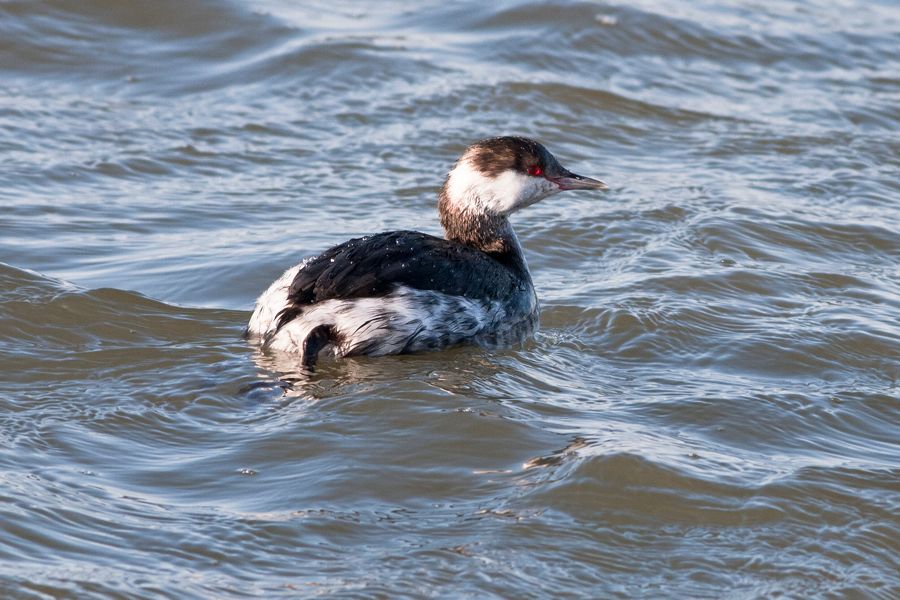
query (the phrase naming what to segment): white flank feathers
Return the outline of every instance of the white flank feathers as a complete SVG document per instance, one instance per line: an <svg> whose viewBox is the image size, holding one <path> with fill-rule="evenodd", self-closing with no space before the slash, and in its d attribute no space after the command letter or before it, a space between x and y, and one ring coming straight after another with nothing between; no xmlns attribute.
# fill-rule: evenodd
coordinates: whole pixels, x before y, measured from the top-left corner
<svg viewBox="0 0 900 600"><path fill-rule="evenodd" d="M275 332L279 312L288 305L287 296L291 283L306 261L288 270L260 296L248 327L249 334L265 339L267 347L275 350L302 353L304 341L317 326L329 325L336 343L329 349L337 356L364 354L375 356L440 348L473 338L486 344L505 343L528 334L536 324L536 298L525 315L507 315L503 303L486 301L403 287L381 297L327 300L304 307L302 313Z"/></svg>
<svg viewBox="0 0 900 600"><path fill-rule="evenodd" d="M255 308L248 325L247 331L249 335L264 337L275 329L278 313L287 306L288 291L299 270L305 266L313 258L307 258L300 263L286 270L257 300Z"/></svg>

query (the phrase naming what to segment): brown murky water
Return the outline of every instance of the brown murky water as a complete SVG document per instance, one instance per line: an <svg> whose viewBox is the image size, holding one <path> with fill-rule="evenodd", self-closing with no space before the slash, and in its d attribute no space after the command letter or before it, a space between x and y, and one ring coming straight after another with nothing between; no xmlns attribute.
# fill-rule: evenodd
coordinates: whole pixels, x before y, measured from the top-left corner
<svg viewBox="0 0 900 600"><path fill-rule="evenodd" d="M697 597L900 598L900 10L893 1L390 3L251 1L0 0L0 594L4 597ZM398 227L438 232L434 195L453 159L472 140L507 132L538 137L573 170L605 179L613 189L603 196L571 194L534 206L516 219L543 306L542 331L527 347L494 352L464 347L436 354L325 363L313 380L301 380L290 357L260 354L239 337L255 296L288 265L349 237Z"/></svg>

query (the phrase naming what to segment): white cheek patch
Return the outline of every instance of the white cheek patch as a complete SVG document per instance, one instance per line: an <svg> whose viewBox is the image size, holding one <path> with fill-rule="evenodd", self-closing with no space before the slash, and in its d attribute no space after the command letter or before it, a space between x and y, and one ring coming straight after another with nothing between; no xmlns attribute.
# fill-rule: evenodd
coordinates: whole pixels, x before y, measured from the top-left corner
<svg viewBox="0 0 900 600"><path fill-rule="evenodd" d="M486 212L498 215L507 215L516 210L521 209L560 191L559 187L542 177L530 176L510 170L493 177L486 176L472 167L468 160L461 160L450 174L448 185L448 194L452 202L460 208Z"/></svg>
<svg viewBox="0 0 900 600"><path fill-rule="evenodd" d="M471 166L467 160L461 160L451 172L448 179L447 190L449 199L460 208L487 209L484 200L484 191L489 188L489 180Z"/></svg>
<svg viewBox="0 0 900 600"><path fill-rule="evenodd" d="M493 196L493 202L489 204L489 208L496 214L508 214L530 197L529 192L534 191L534 182L537 178L528 176L512 171L505 171L491 180Z"/></svg>
<svg viewBox="0 0 900 600"><path fill-rule="evenodd" d="M505 171L494 179L494 188L497 192L496 197L498 201L495 206L498 214L507 214L533 204L559 191L559 187L543 178L510 171Z"/></svg>

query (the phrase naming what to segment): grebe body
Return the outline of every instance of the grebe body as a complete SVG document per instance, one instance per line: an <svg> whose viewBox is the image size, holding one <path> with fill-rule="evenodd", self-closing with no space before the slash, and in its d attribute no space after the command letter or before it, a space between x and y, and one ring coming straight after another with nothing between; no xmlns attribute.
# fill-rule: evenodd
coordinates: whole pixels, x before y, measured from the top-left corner
<svg viewBox="0 0 900 600"><path fill-rule="evenodd" d="M607 189L602 182L568 172L540 143L521 137L500 137L481 141L469 147L450 172L439 196L438 206L445 239L413 231L394 231L353 239L333 247L290 268L259 297L246 332L271 349L298 353L304 366L312 367L322 352L340 356L397 354L437 349L466 342L489 346L505 345L526 339L537 327L539 311L537 298L523 251L508 219L512 212L566 189Z"/></svg>

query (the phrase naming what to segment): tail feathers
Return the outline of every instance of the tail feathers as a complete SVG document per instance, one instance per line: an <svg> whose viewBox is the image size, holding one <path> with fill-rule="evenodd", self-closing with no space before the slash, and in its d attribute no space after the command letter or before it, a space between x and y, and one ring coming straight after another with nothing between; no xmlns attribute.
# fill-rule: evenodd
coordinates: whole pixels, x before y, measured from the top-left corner
<svg viewBox="0 0 900 600"><path fill-rule="evenodd" d="M301 315L302 309L294 305L288 305L277 313L273 319L268 329L263 336L263 341L264 345L268 346L285 325Z"/></svg>
<svg viewBox="0 0 900 600"><path fill-rule="evenodd" d="M317 361L318 353L328 345L335 345L338 340L332 323L322 323L309 329L303 326L288 333L289 339L292 341L302 336L302 342L292 347L293 352L299 350L301 354L301 362L303 366L312 369ZM274 326L263 336L263 347L279 347L278 340L278 335L288 323L294 322L303 312L299 307L289 306L278 313L273 321ZM305 329L308 333L304 334Z"/></svg>
<svg viewBox="0 0 900 600"><path fill-rule="evenodd" d="M303 313L303 308L294 304L290 304L279 312L275 318L275 326L270 335L273 336L278 333L278 331L288 323L299 317Z"/></svg>
<svg viewBox="0 0 900 600"><path fill-rule="evenodd" d="M311 369L315 366L318 356L319 351L332 342L333 338L333 331L330 325L321 325L314 328L302 342L302 356L301 360L304 367Z"/></svg>

